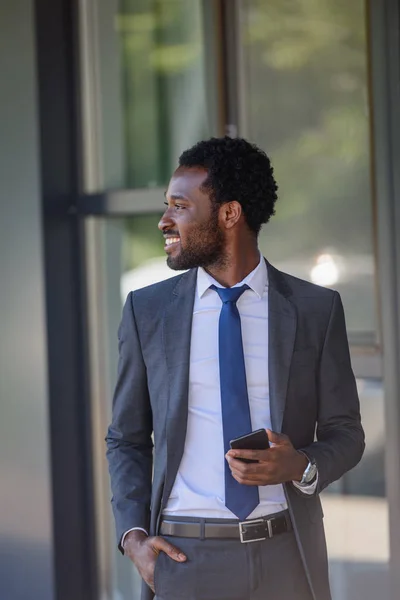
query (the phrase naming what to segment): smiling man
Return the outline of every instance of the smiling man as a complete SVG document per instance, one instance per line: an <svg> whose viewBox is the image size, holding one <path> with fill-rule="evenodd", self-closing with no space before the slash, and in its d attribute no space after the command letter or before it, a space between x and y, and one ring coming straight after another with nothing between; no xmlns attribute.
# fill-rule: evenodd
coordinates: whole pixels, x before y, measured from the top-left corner
<svg viewBox="0 0 400 600"><path fill-rule="evenodd" d="M120 549L134 562L143 579L142 600L149 600L155 592L157 600L330 600L325 538L319 492L359 462L365 446L354 377L352 373L342 305L337 292L316 286L276 270L259 252L257 241L261 227L273 216L277 189L269 159L264 152L243 139L215 138L201 142L183 153L166 191L166 210L158 226L164 237L168 266L188 272L128 295L119 332L120 352L119 375L114 398L113 415L107 438L114 513ZM230 440L258 429L266 429L271 447L259 450L230 450Z"/></svg>

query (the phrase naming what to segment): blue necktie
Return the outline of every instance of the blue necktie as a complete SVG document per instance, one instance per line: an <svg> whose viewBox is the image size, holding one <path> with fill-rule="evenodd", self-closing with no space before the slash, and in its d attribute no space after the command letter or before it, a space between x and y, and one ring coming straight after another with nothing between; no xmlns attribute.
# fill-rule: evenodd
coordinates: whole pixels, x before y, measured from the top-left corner
<svg viewBox="0 0 400 600"><path fill-rule="evenodd" d="M221 400L224 446L225 454L230 448L230 440L248 433L252 430L244 358L240 315L236 303L245 290L250 288L246 285L240 287L228 288L219 288L215 286L211 286L218 294L223 302L219 322L219 357ZM245 520L259 503L258 487L240 484L233 478L228 464L225 459L225 505L241 520Z"/></svg>

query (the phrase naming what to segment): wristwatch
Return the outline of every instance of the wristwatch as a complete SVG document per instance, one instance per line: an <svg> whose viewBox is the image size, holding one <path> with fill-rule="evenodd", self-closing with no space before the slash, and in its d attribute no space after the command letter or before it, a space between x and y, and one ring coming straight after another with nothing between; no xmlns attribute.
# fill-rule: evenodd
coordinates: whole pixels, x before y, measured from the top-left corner
<svg viewBox="0 0 400 600"><path fill-rule="evenodd" d="M315 478L317 474L317 466L315 460L303 451L299 451L305 455L309 462L303 474L302 478L299 483L301 485L309 485Z"/></svg>

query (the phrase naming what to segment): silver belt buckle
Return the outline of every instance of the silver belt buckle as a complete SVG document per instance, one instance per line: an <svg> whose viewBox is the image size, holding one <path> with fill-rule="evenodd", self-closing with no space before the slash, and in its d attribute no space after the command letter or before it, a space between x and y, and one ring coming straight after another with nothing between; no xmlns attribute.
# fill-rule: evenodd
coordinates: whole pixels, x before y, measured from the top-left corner
<svg viewBox="0 0 400 600"><path fill-rule="evenodd" d="M240 539L241 543L249 543L251 542L262 541L268 538L266 536L249 540L245 540L244 537L245 532L243 530L243 526L246 525L265 523L267 524L268 533L268 537L271 538L273 537L272 525L270 519L266 520L262 518L250 520L239 522L239 529Z"/></svg>

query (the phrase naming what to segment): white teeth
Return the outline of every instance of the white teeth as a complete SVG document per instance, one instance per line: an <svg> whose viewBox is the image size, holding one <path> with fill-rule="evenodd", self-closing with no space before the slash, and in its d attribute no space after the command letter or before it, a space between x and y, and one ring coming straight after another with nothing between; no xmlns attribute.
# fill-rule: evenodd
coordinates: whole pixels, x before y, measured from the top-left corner
<svg viewBox="0 0 400 600"><path fill-rule="evenodd" d="M180 241L180 238L176 237L178 238L167 238L165 242L167 246L168 246L172 244L177 243Z"/></svg>

